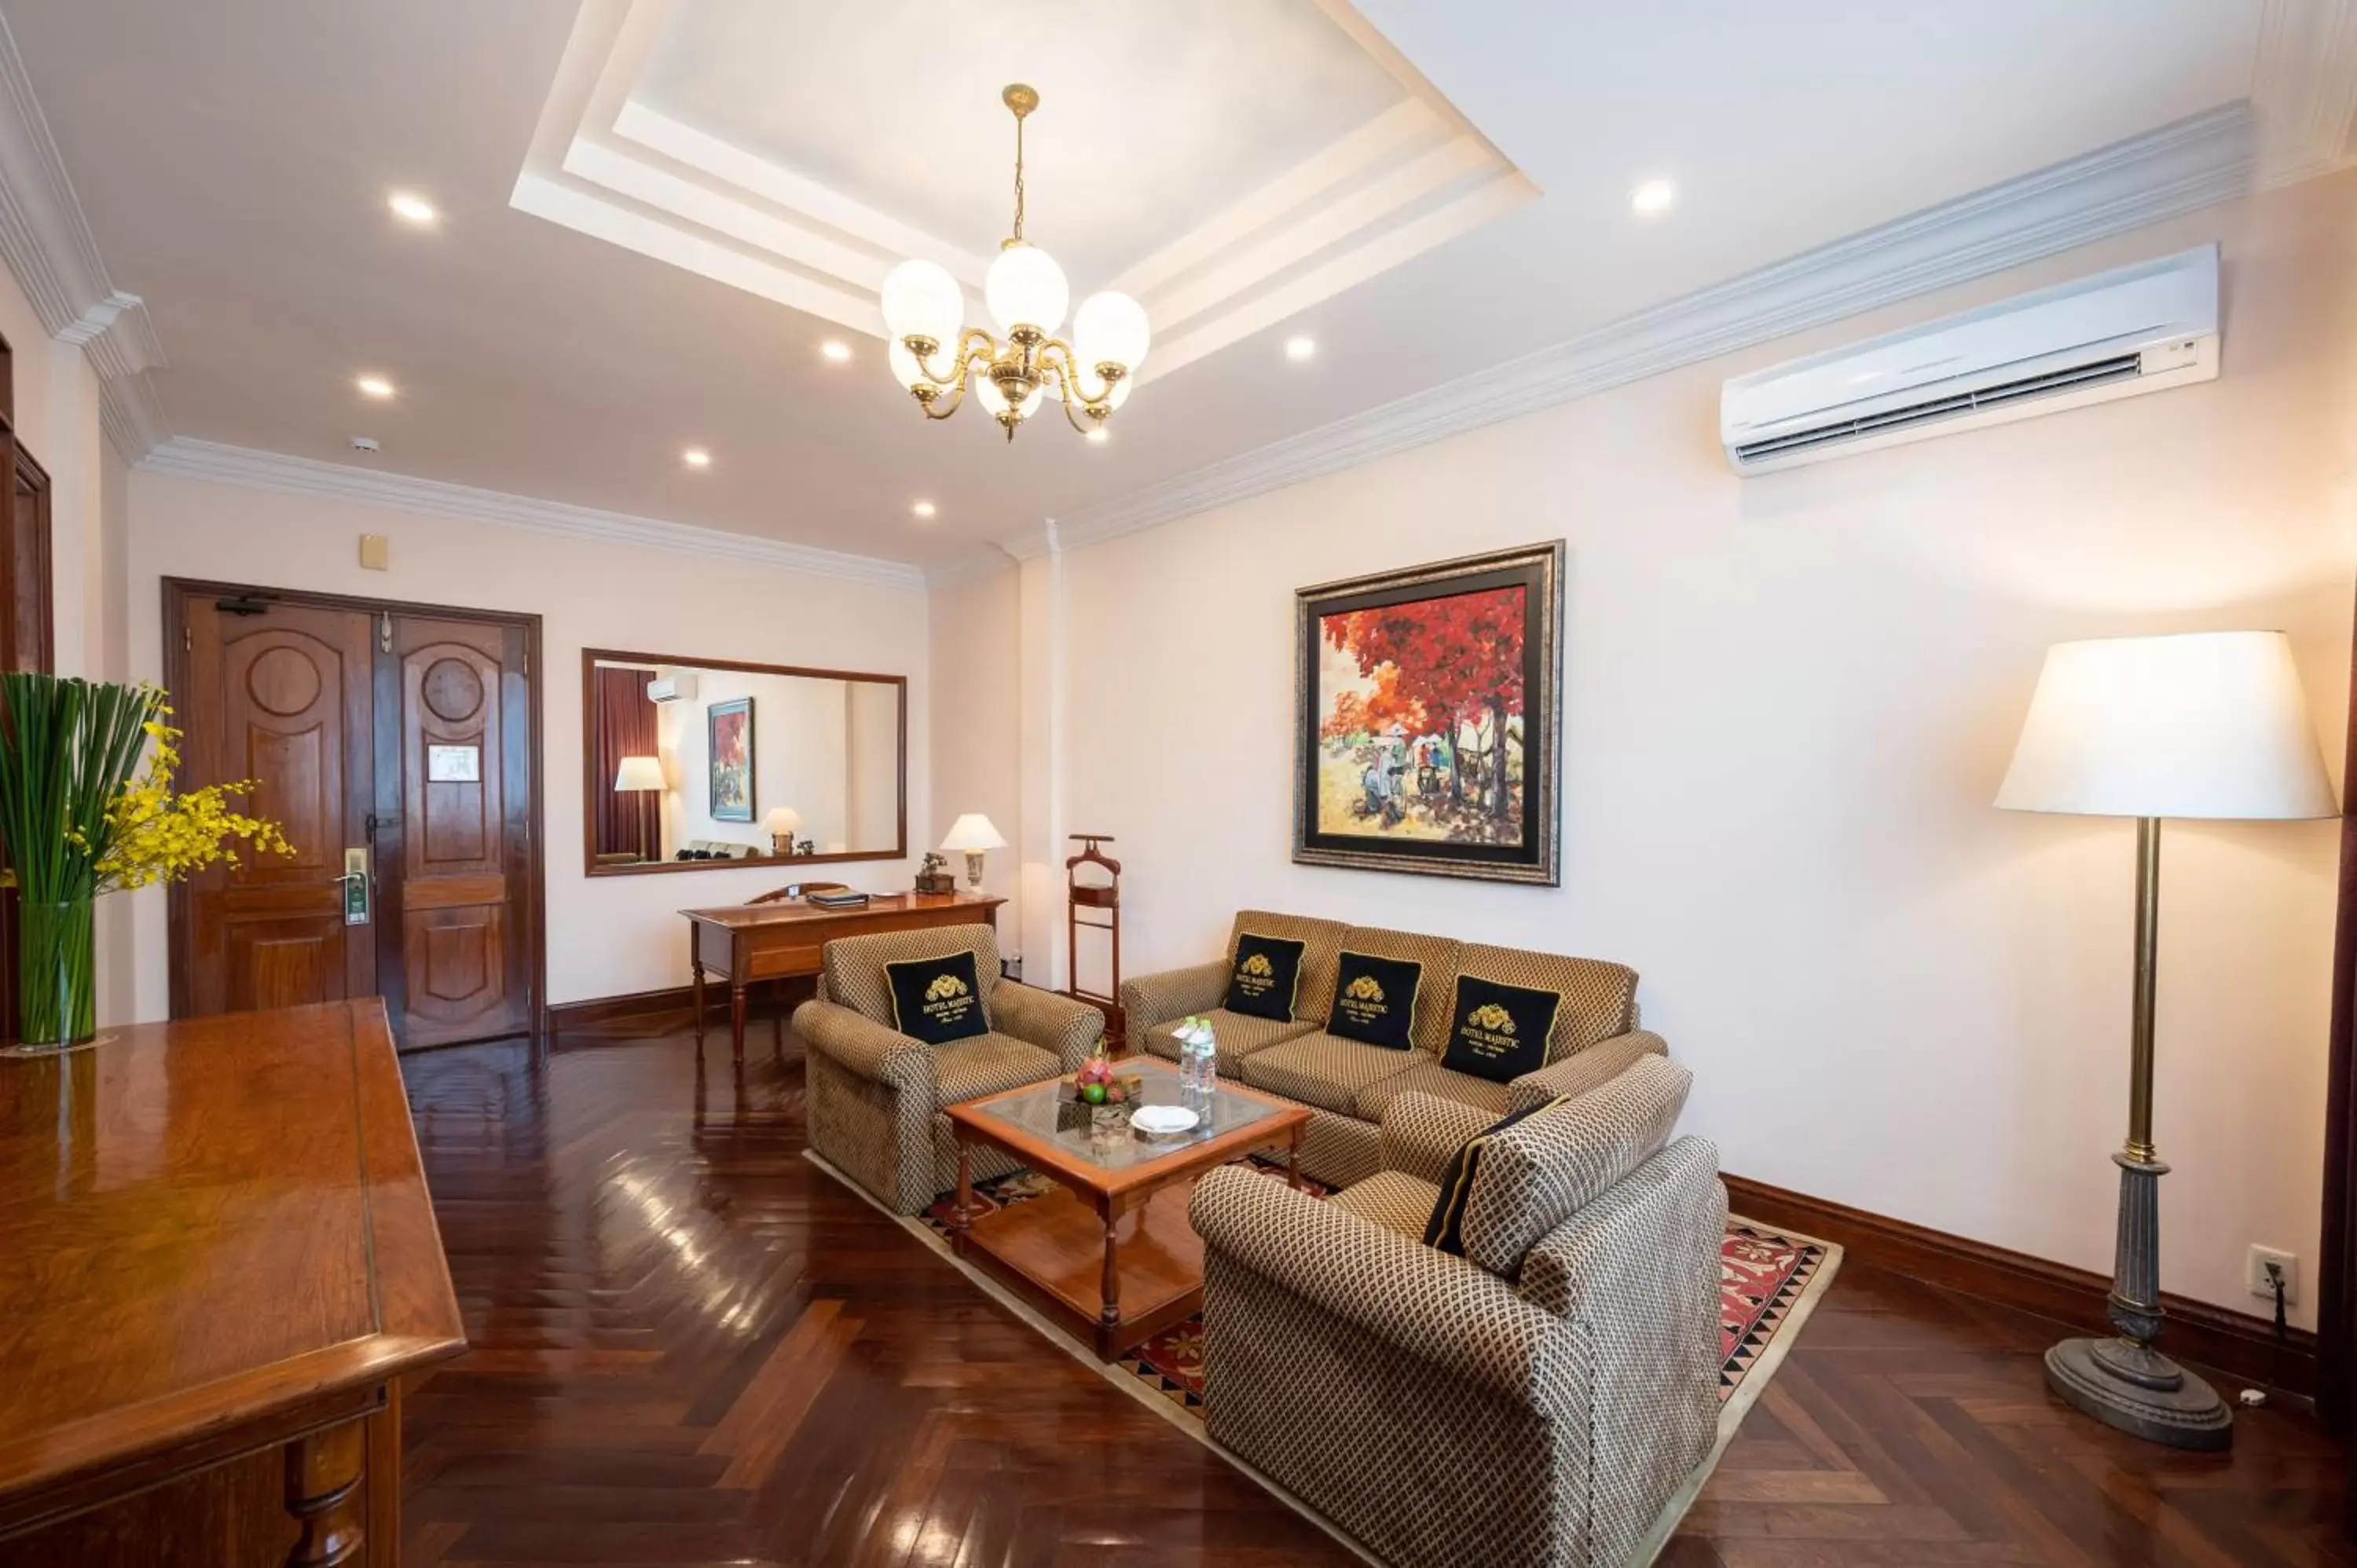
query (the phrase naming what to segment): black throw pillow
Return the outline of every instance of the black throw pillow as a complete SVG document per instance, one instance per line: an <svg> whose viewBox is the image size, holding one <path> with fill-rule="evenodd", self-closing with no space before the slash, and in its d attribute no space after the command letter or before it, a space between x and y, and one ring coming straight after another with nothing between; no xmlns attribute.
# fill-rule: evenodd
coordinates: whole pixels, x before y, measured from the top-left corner
<svg viewBox="0 0 2357 1568"><path fill-rule="evenodd" d="M1458 979L1452 1010L1452 1028L1441 1065L1502 1084L1545 1065L1547 1039L1561 1002L1561 994L1461 974Z"/></svg>
<svg viewBox="0 0 2357 1568"><path fill-rule="evenodd" d="M1243 933L1238 937L1224 1006L1229 1012L1280 1022L1292 1022L1300 969L1306 949L1306 941Z"/></svg>
<svg viewBox="0 0 2357 1568"><path fill-rule="evenodd" d="M1425 1244L1452 1255L1464 1256L1461 1230L1463 1218L1478 1176L1480 1161L1488 1141L1494 1135L1532 1116L1565 1103L1571 1096L1559 1096L1506 1116L1481 1131L1459 1148L1441 1178L1438 1197L1422 1239Z"/></svg>
<svg viewBox="0 0 2357 1568"><path fill-rule="evenodd" d="M1411 1049L1411 1027L1423 968L1419 962L1347 951L1340 955L1336 993L1327 1031L1337 1036L1394 1050Z"/></svg>
<svg viewBox="0 0 2357 1568"><path fill-rule="evenodd" d="M980 993L974 952L966 949L944 957L888 963L885 966L892 1002L894 1026L898 1031L928 1045L942 1045L990 1032Z"/></svg>

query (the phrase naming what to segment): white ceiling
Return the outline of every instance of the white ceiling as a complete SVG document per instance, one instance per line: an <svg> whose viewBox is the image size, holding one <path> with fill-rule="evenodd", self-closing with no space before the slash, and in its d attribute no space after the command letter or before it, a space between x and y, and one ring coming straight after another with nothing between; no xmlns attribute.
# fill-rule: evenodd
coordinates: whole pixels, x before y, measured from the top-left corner
<svg viewBox="0 0 2357 1568"><path fill-rule="evenodd" d="M344 463L354 434L380 439L379 469L924 564L1077 514L1564 342L1796 254L2250 96L2263 76L2262 25L2281 0L1840 0L1797 9L1706 0L1674 7L1495 0L408 0L392 6L312 0L0 0L113 281L145 299L169 363L149 373L172 435ZM1044 95L1028 137L1032 236L1065 262L1078 295L1165 260L1140 292L1158 316L1157 360L1102 447L1039 419L1009 447L977 408L930 427L886 375L866 279L900 238L982 259L1006 227L1011 145L998 88L1019 75ZM432 232L404 228L383 208L393 188L423 192L447 215ZM1632 215L1631 187L1659 176L1679 187L1666 216ZM371 404L350 388L363 370L393 377L401 397ZM1320 345L1306 366L1279 352L1296 332ZM709 472L683 469L685 445L715 453ZM853 345L849 365L818 356L827 338Z"/></svg>

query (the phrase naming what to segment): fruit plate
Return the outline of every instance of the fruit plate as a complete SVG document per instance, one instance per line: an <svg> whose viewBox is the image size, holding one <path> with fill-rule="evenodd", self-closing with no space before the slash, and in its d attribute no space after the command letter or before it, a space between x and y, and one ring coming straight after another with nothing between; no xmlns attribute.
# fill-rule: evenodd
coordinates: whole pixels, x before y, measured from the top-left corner
<svg viewBox="0 0 2357 1568"><path fill-rule="evenodd" d="M1169 1135L1186 1132L1196 1126L1200 1119L1199 1112L1182 1106L1155 1104L1139 1107L1132 1115L1132 1124L1140 1131L1152 1134Z"/></svg>

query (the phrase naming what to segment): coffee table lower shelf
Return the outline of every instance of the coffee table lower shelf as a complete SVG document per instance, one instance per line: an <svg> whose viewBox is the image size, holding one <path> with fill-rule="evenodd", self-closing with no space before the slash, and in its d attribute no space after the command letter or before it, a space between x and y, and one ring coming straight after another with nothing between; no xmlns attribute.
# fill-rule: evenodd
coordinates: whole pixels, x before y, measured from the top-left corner
<svg viewBox="0 0 2357 1568"><path fill-rule="evenodd" d="M1104 1359L1112 1359L1200 1310L1202 1295L1202 1247L1188 1219L1190 1180L1159 1187L1108 1227L1094 1209L1067 1187L977 1217L963 1230L952 1230L958 1252L1011 1288L1021 1298ZM1105 1311L1109 1289L1115 1307Z"/></svg>

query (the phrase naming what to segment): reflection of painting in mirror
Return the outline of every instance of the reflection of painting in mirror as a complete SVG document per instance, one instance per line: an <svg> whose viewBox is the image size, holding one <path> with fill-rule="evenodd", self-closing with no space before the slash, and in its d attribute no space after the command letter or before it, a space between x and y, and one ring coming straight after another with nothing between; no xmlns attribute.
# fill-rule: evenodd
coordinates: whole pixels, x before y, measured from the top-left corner
<svg viewBox="0 0 2357 1568"><path fill-rule="evenodd" d="M713 704L707 708L709 809L712 819L718 822L747 822L754 821L754 789L752 700L749 696Z"/></svg>
<svg viewBox="0 0 2357 1568"><path fill-rule="evenodd" d="M593 873L653 868L656 865L778 858L762 818L782 808L799 819L792 835L818 856L887 857L905 854L902 789L905 682L892 677L677 663L649 655L585 653L585 787L589 794L589 868ZM622 757L658 757L666 787L640 792L614 790Z"/></svg>

